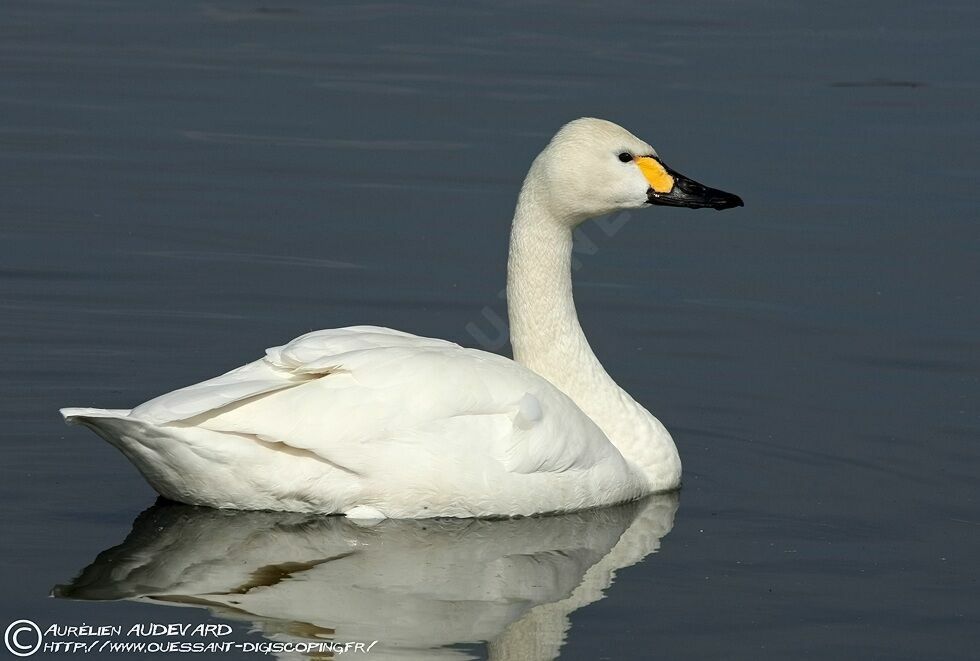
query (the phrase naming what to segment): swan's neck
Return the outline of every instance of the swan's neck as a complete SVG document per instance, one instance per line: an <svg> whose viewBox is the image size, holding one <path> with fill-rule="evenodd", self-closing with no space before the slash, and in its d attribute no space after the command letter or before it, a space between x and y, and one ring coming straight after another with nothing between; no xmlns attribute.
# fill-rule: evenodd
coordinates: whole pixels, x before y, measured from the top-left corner
<svg viewBox="0 0 980 661"><path fill-rule="evenodd" d="M573 299L571 265L572 243L572 225L550 210L546 199L528 180L522 190L513 222L508 267L507 295L511 340L515 360L544 377L570 397L601 429L626 458L648 477L654 490L674 488L679 483L680 463L673 441L662 424L613 381L594 354L579 323Z"/></svg>

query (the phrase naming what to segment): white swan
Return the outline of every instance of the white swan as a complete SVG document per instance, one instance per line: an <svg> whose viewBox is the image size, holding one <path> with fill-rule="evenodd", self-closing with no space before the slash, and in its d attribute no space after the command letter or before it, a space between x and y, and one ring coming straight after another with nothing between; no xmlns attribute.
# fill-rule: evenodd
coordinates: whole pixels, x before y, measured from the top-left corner
<svg viewBox="0 0 980 661"><path fill-rule="evenodd" d="M723 209L742 205L739 197L701 185L665 167L650 145L613 123L585 117L564 125L533 163L521 189L512 225L507 292L514 361L485 352L384 328L362 326L312 332L266 352L265 357L213 379L157 397L131 410L69 408L60 410L67 422L84 424L122 451L161 495L172 500L211 507L337 513L364 519L517 515L574 510L620 502L680 486L681 465L674 443L663 425L612 381L593 353L578 322L573 300L570 264L573 228L591 217L652 204Z"/></svg>

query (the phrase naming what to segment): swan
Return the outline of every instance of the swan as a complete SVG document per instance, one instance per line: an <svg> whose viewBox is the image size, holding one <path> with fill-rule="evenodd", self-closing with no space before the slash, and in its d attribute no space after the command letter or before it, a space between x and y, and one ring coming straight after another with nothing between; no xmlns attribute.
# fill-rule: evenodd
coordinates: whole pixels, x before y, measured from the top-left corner
<svg viewBox="0 0 980 661"><path fill-rule="evenodd" d="M60 411L66 422L86 425L124 454L158 493L169 500L218 508L343 514L354 519L513 516L572 511L622 502L680 487L681 462L671 435L657 419L614 382L595 356L577 319L571 277L572 230L584 221L616 211L658 205L722 210L743 205L738 196L697 183L665 166L652 146L610 121L582 117L563 126L534 160L521 188L512 224L506 284L513 360L453 343L380 327L361 326L315 331L268 350L262 358L217 377L157 397L131 409L64 408Z"/></svg>

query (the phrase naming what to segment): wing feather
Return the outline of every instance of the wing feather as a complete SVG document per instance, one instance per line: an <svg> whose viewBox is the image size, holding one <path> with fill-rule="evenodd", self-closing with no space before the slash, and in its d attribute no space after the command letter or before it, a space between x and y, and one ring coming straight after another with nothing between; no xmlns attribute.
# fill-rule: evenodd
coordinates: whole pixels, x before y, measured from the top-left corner
<svg viewBox="0 0 980 661"><path fill-rule="evenodd" d="M493 464L512 474L587 469L619 452L572 401L543 378L508 359L451 343L383 328L362 326L313 332L267 351L265 357L216 378L161 396L134 409L132 415L156 424L192 425L219 432L249 435L313 453L342 468L360 474L383 474L405 469L398 461L410 452L413 462L452 465L466 463L482 470Z"/></svg>

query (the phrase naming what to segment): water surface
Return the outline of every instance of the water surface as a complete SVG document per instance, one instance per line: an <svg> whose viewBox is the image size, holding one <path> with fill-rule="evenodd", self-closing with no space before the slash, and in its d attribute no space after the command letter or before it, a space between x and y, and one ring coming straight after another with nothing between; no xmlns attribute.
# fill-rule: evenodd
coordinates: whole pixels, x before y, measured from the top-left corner
<svg viewBox="0 0 980 661"><path fill-rule="evenodd" d="M576 297L584 326L609 371L672 430L684 461L686 479L670 526L647 530L660 547L618 569L612 585L570 611L563 644L545 636L565 659L708 658L969 658L980 643L977 560L980 556L978 239L976 201L980 128L980 12L974 3L952 0L924 8L886 3L556 3L386 4L72 2L6 2L0 26L0 303L3 530L1 624L23 617L42 623L232 622L237 641L287 635L302 614L237 618L213 609L160 603L48 599L52 586L67 585L104 550L119 547L155 496L122 456L87 431L63 426L55 410L64 405L124 407L228 369L310 329L371 322L508 352L497 340L510 214L526 166L560 124L582 114L611 118L650 140L676 170L744 197L746 208L719 214L660 208L632 214L611 233L589 224L581 235ZM526 605L563 602L607 554L628 517L612 512L568 563L556 561L569 542L550 538L529 553L550 553L555 584L523 598ZM451 658L493 654L490 626L458 637L428 637ZM390 613L330 624L336 637L397 638ZM503 559L534 539L498 524L485 533ZM363 574L398 609L397 577L378 578L384 559ZM103 594L131 597L120 579ZM443 626L435 615L417 626Z"/></svg>

